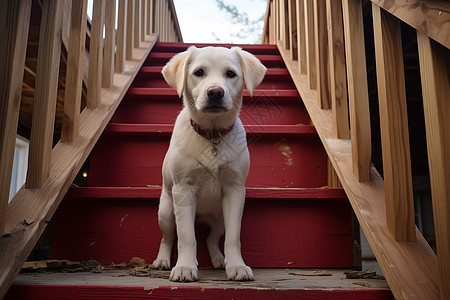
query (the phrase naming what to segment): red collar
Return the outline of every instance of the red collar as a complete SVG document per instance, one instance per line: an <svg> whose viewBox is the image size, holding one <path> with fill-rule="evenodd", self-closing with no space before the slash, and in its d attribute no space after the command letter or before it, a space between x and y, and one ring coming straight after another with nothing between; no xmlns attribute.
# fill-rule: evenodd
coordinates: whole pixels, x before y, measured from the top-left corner
<svg viewBox="0 0 450 300"><path fill-rule="evenodd" d="M220 138L221 137L225 135L232 130L235 124L235 123L226 128L225 128L218 130L205 130L203 129L196 123L191 119L190 121L191 125L196 132L200 135L208 139Z"/></svg>

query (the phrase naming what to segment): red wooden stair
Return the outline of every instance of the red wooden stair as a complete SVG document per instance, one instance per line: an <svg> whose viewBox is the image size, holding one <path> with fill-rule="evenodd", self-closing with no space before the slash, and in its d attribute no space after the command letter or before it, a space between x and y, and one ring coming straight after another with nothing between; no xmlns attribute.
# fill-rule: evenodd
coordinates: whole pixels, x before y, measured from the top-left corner
<svg viewBox="0 0 450 300"><path fill-rule="evenodd" d="M89 298L110 299L114 296L133 298L148 296L167 298L208 298L227 297L280 298L329 299L393 299L388 288L375 285L371 288L344 283L345 279L338 280L335 286L321 286L322 277L317 277L315 285L305 285L302 278L286 271L279 277L270 277L270 269L310 268L319 269L349 269L353 267L353 246L351 216L351 208L343 190L327 188L327 169L326 154L276 47L267 45L242 45L243 49L253 53L268 67L267 75L252 97L244 91L244 104L240 116L245 125L251 160L250 172L246 182L247 194L242 226L242 252L244 261L255 270L256 281L248 283L205 283L210 272L223 275L224 271L201 270L199 283L180 284L160 279L150 295L147 286L153 286L151 279L145 278L140 282L111 282L91 280L86 284L75 281L33 282L20 274L7 297L30 295L45 295L49 298L75 299L79 294ZM157 211L162 182L161 165L169 143L174 121L182 105L177 93L166 84L161 74L162 67L174 54L186 49L190 45L179 43L157 43L91 154L88 187L71 188L58 209L54 218L52 258L79 261L94 259L105 264L128 262L133 257L140 257L151 263L156 257L161 236L157 220ZM211 267L205 241L207 229L199 224L197 230L199 267ZM291 274L290 284L285 286L278 285L286 274ZM281 270L273 270L273 274L280 274Z"/></svg>

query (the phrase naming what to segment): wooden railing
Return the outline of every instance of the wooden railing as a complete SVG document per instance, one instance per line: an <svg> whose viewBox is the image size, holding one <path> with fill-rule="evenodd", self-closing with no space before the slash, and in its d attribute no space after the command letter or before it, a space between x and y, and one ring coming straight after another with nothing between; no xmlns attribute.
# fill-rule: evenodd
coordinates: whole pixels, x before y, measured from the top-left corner
<svg viewBox="0 0 450 300"><path fill-rule="evenodd" d="M1 148L0 167L1 173L0 192L0 298L2 298L54 213L64 195L104 129L157 39L157 33L161 41L182 41L173 0L118 0L118 9L116 12L116 0L94 0L89 47L89 56L85 55L85 45L87 22L87 0L43 0L37 62L33 118L31 133L28 171L26 183L8 205L8 198L20 104L32 0L9 0L0 2L0 71L0 142ZM55 117L63 27L65 23L70 24L67 51L67 64L63 122L60 142L52 148ZM80 113L85 59L89 59L88 68L86 108ZM63 9L71 6L70 22L62 22ZM117 12L118 16L117 32L115 28L115 16Z"/></svg>
<svg viewBox="0 0 450 300"><path fill-rule="evenodd" d="M396 0L392 1L376 0L368 1L354 0L268 0L262 42L277 45L324 145L330 160L348 196L354 211L383 271L396 299L450 299L450 63L450 3L445 1ZM407 110L401 35L400 26L403 21L417 30L417 36L424 109L437 249L437 257L415 225ZM371 163L371 135L362 4L371 5L373 17L373 25L381 130L384 181Z"/></svg>

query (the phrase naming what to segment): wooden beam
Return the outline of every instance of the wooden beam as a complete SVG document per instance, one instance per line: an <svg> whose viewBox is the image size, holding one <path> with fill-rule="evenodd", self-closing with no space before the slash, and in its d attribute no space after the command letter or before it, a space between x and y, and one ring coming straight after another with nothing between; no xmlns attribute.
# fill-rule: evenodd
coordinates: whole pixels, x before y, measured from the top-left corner
<svg viewBox="0 0 450 300"><path fill-rule="evenodd" d="M306 54L306 61L308 84L309 89L316 89L317 85L316 62L315 38L314 29L314 5L313 0L304 0L305 27Z"/></svg>
<svg viewBox="0 0 450 300"><path fill-rule="evenodd" d="M297 60L298 58L298 49L297 51L298 44L297 39L298 35L297 28L297 20L296 16L297 12L296 7L296 2L294 1L288 1L288 8L289 14L288 12L289 20L289 47L292 61L293 60Z"/></svg>
<svg viewBox="0 0 450 300"><path fill-rule="evenodd" d="M87 11L87 0L82 0L72 2L68 53L66 76L66 81L64 105L64 115L62 125L61 138L63 142L71 142L78 136L79 124L79 118L82 92L83 74L85 51L85 46Z"/></svg>
<svg viewBox="0 0 450 300"><path fill-rule="evenodd" d="M298 73L298 63L289 60L289 53L278 44L279 50L316 129L332 164L343 186L356 215L396 299L439 299L439 280L436 256L431 248L418 229L416 229L416 242L397 242L386 226L384 182L382 178L375 168L370 168L371 176L370 182L360 183L353 174L352 144L351 140L335 139L332 124L332 112L328 110L322 110L317 105L317 96L314 90L309 89L306 76Z"/></svg>
<svg viewBox="0 0 450 300"><path fill-rule="evenodd" d="M329 68L330 81L331 105L333 113L333 126L335 130L335 138L348 139L349 135L348 105L347 100L347 89L344 42L343 31L342 9L342 5L340 1L330 0L326 0L328 32Z"/></svg>
<svg viewBox="0 0 450 300"><path fill-rule="evenodd" d="M87 108L92 109L96 109L100 104L100 98L102 83L103 46L104 45L103 38L103 32L105 5L105 0L94 0L93 5L93 13L91 30L90 47L89 68L88 73L87 96Z"/></svg>
<svg viewBox="0 0 450 300"><path fill-rule="evenodd" d="M116 37L115 22L116 0L105 0L105 36L104 41L103 62L102 87L107 88L111 87L114 83L113 84L114 72L115 46L115 35Z"/></svg>
<svg viewBox="0 0 450 300"><path fill-rule="evenodd" d="M124 71L126 46L125 47L126 35L127 13L127 0L119 0L118 13L118 21L117 36L116 47L117 45L116 54L115 67L115 71L120 73Z"/></svg>
<svg viewBox="0 0 450 300"><path fill-rule="evenodd" d="M418 45L423 97L427 142L433 209L436 237L437 255L440 278L441 294L440 299L450 299L450 181L450 103L449 99L450 91L450 51L437 43L431 40L425 34L418 32Z"/></svg>
<svg viewBox="0 0 450 300"><path fill-rule="evenodd" d="M353 165L353 170L356 177L361 183L370 181L371 142L370 117L367 79L364 36L364 29L362 13L362 0L342 0L345 44L347 72L347 77L349 104L352 149Z"/></svg>
<svg viewBox="0 0 450 300"><path fill-rule="evenodd" d="M398 19L373 4L372 6L378 91L383 162L383 170L385 189L387 225L397 241L415 241L415 222L410 151L407 108L402 47L402 39L400 29L400 23Z"/></svg>
<svg viewBox="0 0 450 300"><path fill-rule="evenodd" d="M56 0L43 1L36 73L35 92L33 111L33 117L30 140L28 168L26 184L27 189L40 188L48 178L50 174L51 151L52 147L58 84L60 58L61 44L62 8L63 2Z"/></svg>
<svg viewBox="0 0 450 300"><path fill-rule="evenodd" d="M49 222L76 175L84 163L98 139L114 113L156 41L156 36L151 36L150 40L142 43L142 47L135 50L135 60L127 62L127 73L115 73L114 78L115 85L109 89L103 89L101 105L96 110L84 109L80 116L80 136L84 137L77 139L72 143L58 143L52 151L51 170L51 176L41 189L26 189L22 188L12 200L6 216L5 230L7 234L0 237L0 284L0 299L4 296L13 280Z"/></svg>
<svg viewBox="0 0 450 300"><path fill-rule="evenodd" d="M26 52L32 0L22 1L9 0L0 2L0 37L1 42L0 47L0 71L0 113L0 170L1 174L0 185L0 235L3 234L8 203L15 147L19 113Z"/></svg>
<svg viewBox="0 0 450 300"><path fill-rule="evenodd" d="M307 73L306 50L306 46L305 19L304 6L305 8L304 0L296 0L297 19L296 24L297 22L297 35L298 47L297 45L298 53L298 59L299 69L301 74L305 74Z"/></svg>
<svg viewBox="0 0 450 300"><path fill-rule="evenodd" d="M135 2L135 4L134 9L135 7L134 16L135 17L134 24L134 46L135 48L139 48L141 43L141 0L134 0Z"/></svg>
<svg viewBox="0 0 450 300"><path fill-rule="evenodd" d="M424 1L420 0L411 0L407 1L403 0L370 0L375 4L381 7L401 20L414 28L430 37L450 50L450 27L447 25L450 24L450 2L445 0Z"/></svg>
<svg viewBox="0 0 450 300"><path fill-rule="evenodd" d="M317 82L317 93L319 106L323 109L331 109L331 96L329 84L328 39L327 28L326 5L325 1L321 0L314 0L314 33L315 49L316 53L315 58Z"/></svg>
<svg viewBox="0 0 450 300"><path fill-rule="evenodd" d="M127 19L126 28L126 59L128 60L132 60L133 58L134 36L135 36L134 32L135 14L135 0L127 0L127 14L126 21Z"/></svg>

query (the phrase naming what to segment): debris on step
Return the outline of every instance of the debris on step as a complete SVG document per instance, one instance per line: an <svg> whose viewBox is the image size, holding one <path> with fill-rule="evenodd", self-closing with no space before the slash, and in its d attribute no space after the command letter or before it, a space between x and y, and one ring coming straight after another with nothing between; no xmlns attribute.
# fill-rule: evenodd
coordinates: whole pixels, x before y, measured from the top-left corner
<svg viewBox="0 0 450 300"><path fill-rule="evenodd" d="M308 271L308 270L306 271L301 271L291 272L287 273L290 275L303 276L332 276L332 273L328 272L329 271L318 270L314 270Z"/></svg>
<svg viewBox="0 0 450 300"><path fill-rule="evenodd" d="M345 274L347 279L379 279L383 280L385 279L383 276L379 275L374 271L370 270L366 270L362 271L347 271L343 274Z"/></svg>

